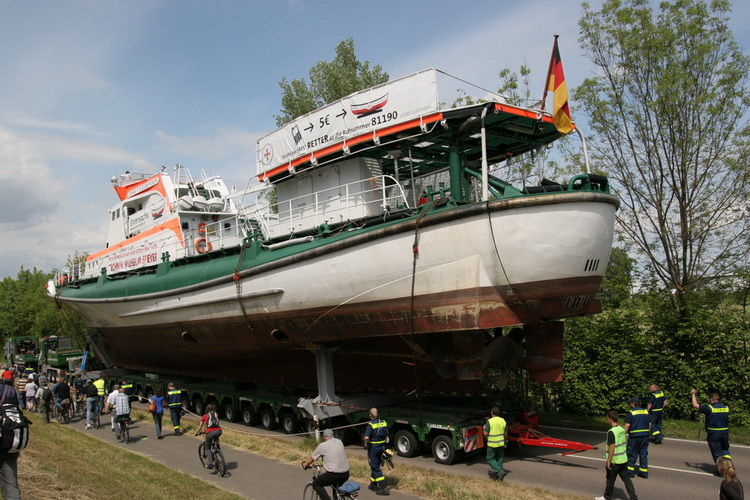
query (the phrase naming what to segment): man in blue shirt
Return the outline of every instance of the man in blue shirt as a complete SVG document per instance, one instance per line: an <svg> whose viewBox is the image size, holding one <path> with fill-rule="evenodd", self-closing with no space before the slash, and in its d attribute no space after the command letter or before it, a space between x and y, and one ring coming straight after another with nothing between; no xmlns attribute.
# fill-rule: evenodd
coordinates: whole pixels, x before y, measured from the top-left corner
<svg viewBox="0 0 750 500"><path fill-rule="evenodd" d="M364 436L364 445L368 452L368 461L371 469L371 473L369 489L375 491L377 495L389 495L386 479L381 469L382 463L382 457L385 450L386 441L388 437L388 430L386 422L378 418L378 412L377 408L370 408L369 415L371 419L366 428Z"/></svg>
<svg viewBox="0 0 750 500"><path fill-rule="evenodd" d="M697 391L692 388L691 393L692 406L705 415L705 426L707 434L707 441L715 464L719 457L731 458L729 451L729 433L728 426L730 409L720 401L719 393L714 392L709 395L709 404L699 404L697 400ZM717 470L714 475L720 475Z"/></svg>
<svg viewBox="0 0 750 500"><path fill-rule="evenodd" d="M649 411L649 415L651 427L651 436L655 444L659 444L663 441L662 426L662 421L663 411L667 403L666 397L656 384L652 384L650 387L651 394L647 409Z"/></svg>
<svg viewBox="0 0 750 500"><path fill-rule="evenodd" d="M628 476L633 477L637 474L639 477L648 478L648 449L650 429L650 425L648 411L641 407L640 398L634 397L629 400L630 410L626 413L624 429L628 435L627 447L628 467ZM635 467L637 462L639 462L639 466Z"/></svg>

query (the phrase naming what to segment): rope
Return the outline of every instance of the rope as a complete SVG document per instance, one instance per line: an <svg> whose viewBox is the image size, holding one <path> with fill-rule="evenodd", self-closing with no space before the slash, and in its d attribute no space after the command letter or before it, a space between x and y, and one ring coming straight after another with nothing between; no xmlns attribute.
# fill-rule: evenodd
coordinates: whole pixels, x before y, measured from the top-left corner
<svg viewBox="0 0 750 500"><path fill-rule="evenodd" d="M243 429L232 427L231 430L246 435L250 436L269 437L269 431L262 432L252 432L243 430ZM335 431L340 430L367 425L369 422L358 423L329 428ZM365 409L349 405L343 405L335 403L317 403L322 406L340 406L346 408L360 409L363 410ZM200 421L201 416L183 407L180 409L186 414L191 415ZM300 433L284 434L287 436L311 436L313 433L305 431ZM139 402L149 401L145 398L137 395L133 395L138 398Z"/></svg>
<svg viewBox="0 0 750 500"><path fill-rule="evenodd" d="M233 279L235 283L237 299L243 314L243 316L246 320L249 328L258 345L261 346L261 344L246 310L241 297L242 291L242 284L240 274L242 264L246 251L246 250L250 243L246 241L241 244L240 252L234 274Z"/></svg>
<svg viewBox="0 0 750 500"><path fill-rule="evenodd" d="M421 222L429 211L435 206L437 200L433 200L422 212L415 221L415 235L412 250L413 254L412 275L410 302L410 341L408 342L412 351L412 364L413 368L415 389L411 393L416 393L419 411L421 416L421 408L420 399L418 396L418 391L420 386L417 368L417 358L415 346L416 342L414 338L414 324L416 272L417 262L419 251L419 243L420 235L419 231Z"/></svg>

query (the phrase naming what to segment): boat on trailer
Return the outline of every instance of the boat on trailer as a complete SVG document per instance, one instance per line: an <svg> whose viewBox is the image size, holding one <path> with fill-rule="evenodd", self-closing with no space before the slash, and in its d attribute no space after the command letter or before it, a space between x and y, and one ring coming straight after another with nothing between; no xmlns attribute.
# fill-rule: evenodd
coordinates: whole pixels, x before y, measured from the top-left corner
<svg viewBox="0 0 750 500"><path fill-rule="evenodd" d="M536 185L513 185L496 174L523 155L543 150L562 137L547 112L510 105L501 99L448 109L439 98L436 70L430 69L356 93L299 118L257 141L257 184L249 190L231 191L218 175L205 171L194 177L182 166L147 174L134 173L111 178L119 200L108 212L109 230L106 245L75 268L63 269L48 286L49 295L79 312L86 321L93 344L105 362L122 368L314 388L316 378L337 375L330 388L459 391L475 387L486 368L526 368L536 382L562 379L562 319L600 312L597 295L609 260L617 201L605 176L585 172L561 183L545 180Z"/></svg>

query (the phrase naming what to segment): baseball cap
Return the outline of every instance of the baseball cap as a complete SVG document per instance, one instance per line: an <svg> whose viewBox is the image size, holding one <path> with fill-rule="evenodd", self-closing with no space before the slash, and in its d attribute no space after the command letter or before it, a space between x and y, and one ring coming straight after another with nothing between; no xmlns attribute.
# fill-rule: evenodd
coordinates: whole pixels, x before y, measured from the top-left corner
<svg viewBox="0 0 750 500"><path fill-rule="evenodd" d="M334 433L333 433L332 429L325 429L323 432L323 437L333 437Z"/></svg>
<svg viewBox="0 0 750 500"><path fill-rule="evenodd" d="M638 404L640 403L640 399L637 397L633 397L628 400L628 403L633 403Z"/></svg>

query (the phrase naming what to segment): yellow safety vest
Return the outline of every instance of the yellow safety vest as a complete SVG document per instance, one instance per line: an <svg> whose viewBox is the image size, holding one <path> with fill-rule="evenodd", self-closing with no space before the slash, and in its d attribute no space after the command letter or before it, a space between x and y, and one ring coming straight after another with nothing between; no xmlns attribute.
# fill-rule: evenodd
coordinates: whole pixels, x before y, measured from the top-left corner
<svg viewBox="0 0 750 500"><path fill-rule="evenodd" d="M506 422L502 417L494 416L488 420L489 426L489 432L487 438L487 446L492 448L505 447L505 436Z"/></svg>
<svg viewBox="0 0 750 500"><path fill-rule="evenodd" d="M97 388L97 392L99 396L103 396L105 393L105 381L102 379L98 379L93 382L93 383L96 388Z"/></svg>
<svg viewBox="0 0 750 500"><path fill-rule="evenodd" d="M624 429L618 425L609 429L608 431L613 433L615 440L615 446L613 455L611 459L611 463L616 464L620 464L627 463L626 448L626 434ZM608 453L609 451L609 447L607 447Z"/></svg>

